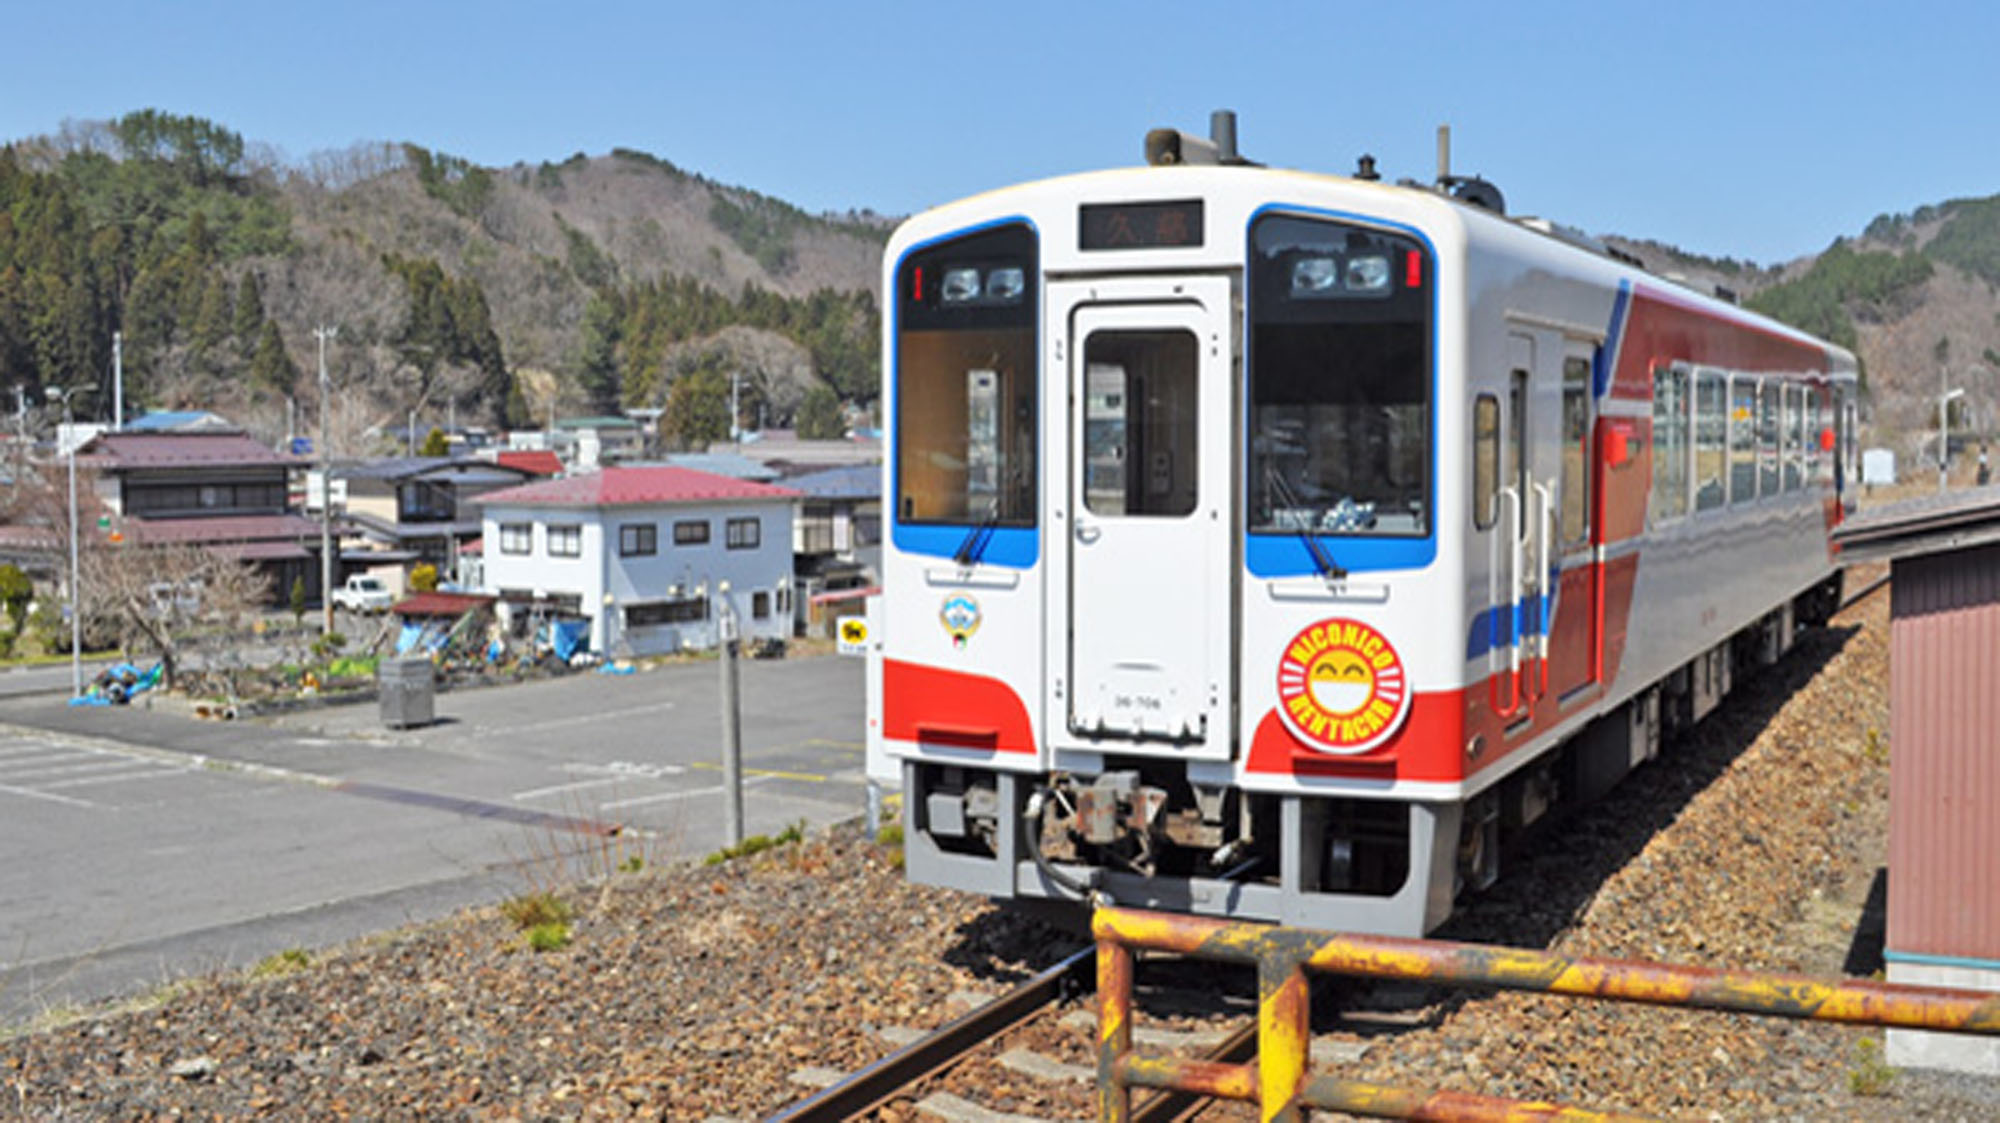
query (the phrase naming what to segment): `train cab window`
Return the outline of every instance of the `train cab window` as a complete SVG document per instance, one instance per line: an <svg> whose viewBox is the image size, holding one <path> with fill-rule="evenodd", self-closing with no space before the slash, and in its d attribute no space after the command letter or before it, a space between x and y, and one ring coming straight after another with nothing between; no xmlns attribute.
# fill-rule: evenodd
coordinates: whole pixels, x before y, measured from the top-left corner
<svg viewBox="0 0 2000 1123"><path fill-rule="evenodd" d="M897 517L901 522L1005 527L1034 525L1037 485L1037 247L1034 233L1024 225L1006 225L926 248L905 258L898 270L895 389Z"/></svg>
<svg viewBox="0 0 2000 1123"><path fill-rule="evenodd" d="M1695 506L1697 511L1721 508L1726 502L1725 470L1727 418L1727 385L1725 376L1719 371L1703 369L1696 372L1694 436L1695 442Z"/></svg>
<svg viewBox="0 0 2000 1123"><path fill-rule="evenodd" d="M1475 399L1473 417L1473 511L1475 528L1482 531L1490 529L1498 519L1497 496L1500 467L1499 406L1497 398L1491 394L1481 394Z"/></svg>
<svg viewBox="0 0 2000 1123"><path fill-rule="evenodd" d="M1248 526L1252 533L1423 537L1431 533L1431 255L1414 238L1351 224L1272 213L1253 224L1250 282Z"/></svg>
<svg viewBox="0 0 2000 1123"><path fill-rule="evenodd" d="M1757 379L1737 374L1730 381L1730 405L1728 422L1729 444L1729 492L1731 505L1747 503L1757 496L1756 437Z"/></svg>
<svg viewBox="0 0 2000 1123"><path fill-rule="evenodd" d="M1689 433L1688 370L1679 367L1661 366L1653 370L1653 444L1651 509L1655 523L1681 517L1688 512Z"/></svg>
<svg viewBox="0 0 2000 1123"><path fill-rule="evenodd" d="M1758 432L1759 494L1766 496L1778 493L1780 479L1779 464L1783 449L1782 402L1782 384L1773 379L1765 379L1762 384L1757 424Z"/></svg>
<svg viewBox="0 0 2000 1123"><path fill-rule="evenodd" d="M1084 502L1097 515L1186 516L1196 506L1197 387L1198 343L1187 331L1144 332L1102 331L1089 336L1084 348L1086 368Z"/></svg>

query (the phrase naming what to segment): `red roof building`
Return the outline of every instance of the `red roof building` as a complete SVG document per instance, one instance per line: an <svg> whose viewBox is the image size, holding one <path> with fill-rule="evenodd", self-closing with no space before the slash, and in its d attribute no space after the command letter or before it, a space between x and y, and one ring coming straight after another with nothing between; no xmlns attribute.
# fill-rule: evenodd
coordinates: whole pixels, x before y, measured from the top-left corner
<svg viewBox="0 0 2000 1123"><path fill-rule="evenodd" d="M527 471L539 476L552 477L561 475L564 467L559 456L553 450L510 450L498 452L495 456L495 462L502 465Z"/></svg>
<svg viewBox="0 0 2000 1123"><path fill-rule="evenodd" d="M789 489L669 465L640 467L611 467L593 472L488 493L480 497L481 503L533 506L572 507L606 507L780 499L795 499L800 494Z"/></svg>

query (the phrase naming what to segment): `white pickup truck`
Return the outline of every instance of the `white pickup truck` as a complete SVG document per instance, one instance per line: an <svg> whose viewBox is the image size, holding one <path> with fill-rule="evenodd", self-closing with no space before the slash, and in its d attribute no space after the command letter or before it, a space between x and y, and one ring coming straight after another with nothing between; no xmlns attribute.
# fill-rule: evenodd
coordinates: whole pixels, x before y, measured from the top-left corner
<svg viewBox="0 0 2000 1123"><path fill-rule="evenodd" d="M332 597L336 607L357 613L378 613L387 611L394 601L393 595L386 585L376 577L364 575L354 575L347 578L343 586L334 590Z"/></svg>

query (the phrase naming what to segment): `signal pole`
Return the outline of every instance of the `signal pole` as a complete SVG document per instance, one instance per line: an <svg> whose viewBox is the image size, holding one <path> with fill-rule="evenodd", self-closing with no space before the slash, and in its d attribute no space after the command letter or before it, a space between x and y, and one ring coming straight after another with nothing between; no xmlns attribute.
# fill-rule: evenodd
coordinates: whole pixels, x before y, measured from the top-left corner
<svg viewBox="0 0 2000 1123"><path fill-rule="evenodd" d="M318 342L318 383L320 398L320 418L318 456L322 476L321 537L322 615L323 635L334 631L332 575L333 569L331 528L331 460L328 445L328 415L330 408L329 380L326 362L326 346L329 340L337 337L338 328L321 325L312 330Z"/></svg>

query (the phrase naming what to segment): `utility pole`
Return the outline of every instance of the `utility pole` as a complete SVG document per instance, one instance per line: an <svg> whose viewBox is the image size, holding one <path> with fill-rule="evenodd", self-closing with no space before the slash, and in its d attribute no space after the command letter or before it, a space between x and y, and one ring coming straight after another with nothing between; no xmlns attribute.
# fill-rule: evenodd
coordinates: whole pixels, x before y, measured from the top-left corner
<svg viewBox="0 0 2000 1123"><path fill-rule="evenodd" d="M112 421L112 431L117 432L122 431L123 411L122 354L122 332L114 331L113 341L114 361L114 407Z"/></svg>
<svg viewBox="0 0 2000 1123"><path fill-rule="evenodd" d="M326 346L329 340L337 337L338 328L321 325L312 330L318 342L318 382L320 398L320 424L318 458L321 468L321 541L322 611L323 634L331 634L334 629L332 574L333 568L331 524L331 507L332 499L330 450L328 446L328 415L330 407L329 381L326 360Z"/></svg>
<svg viewBox="0 0 2000 1123"><path fill-rule="evenodd" d="M725 799L725 824L728 847L741 847L745 836L743 801L741 726L737 663L738 649L738 626L730 593L731 583L725 579L718 584L718 628L721 706L723 727L723 783Z"/></svg>
<svg viewBox="0 0 2000 1123"><path fill-rule="evenodd" d="M59 440L65 447L68 471L68 511L69 533L71 651L73 697L82 697L82 678L80 664L80 621L81 613L79 540L75 460L76 444L73 419L72 398L79 388L62 389L49 386L45 391L48 398L61 401L66 431Z"/></svg>

